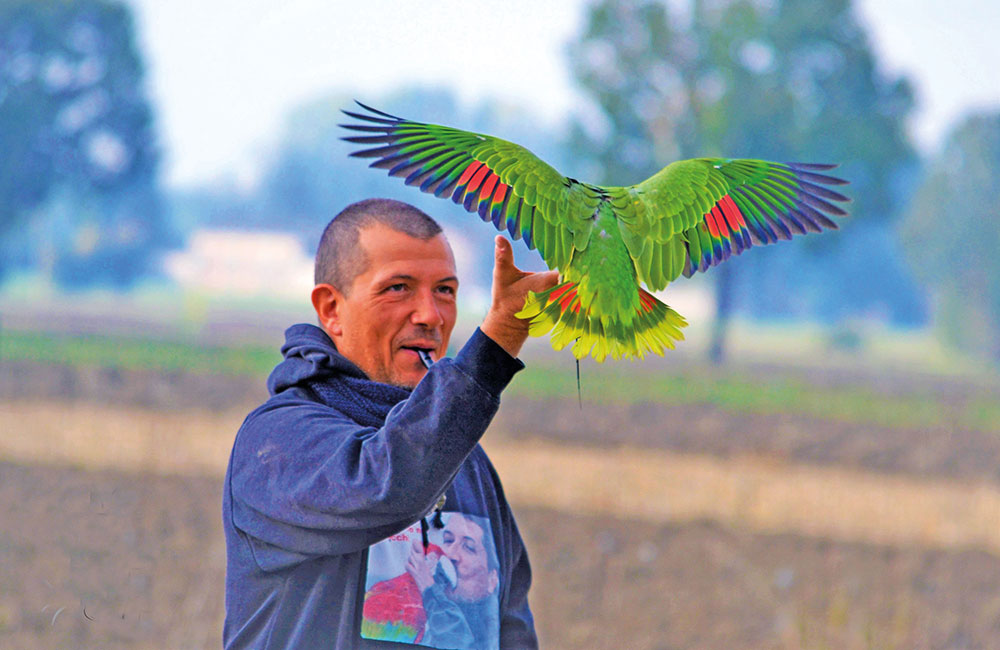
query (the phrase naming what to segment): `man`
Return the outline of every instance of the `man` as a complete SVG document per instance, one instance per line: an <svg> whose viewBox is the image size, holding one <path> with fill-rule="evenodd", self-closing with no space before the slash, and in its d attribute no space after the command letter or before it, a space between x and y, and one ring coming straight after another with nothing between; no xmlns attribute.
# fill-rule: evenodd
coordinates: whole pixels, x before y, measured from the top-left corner
<svg viewBox="0 0 1000 650"><path fill-rule="evenodd" d="M422 644L450 648L474 650L480 648L497 647L496 639L488 635L495 627L491 619L495 616L498 575L495 552L483 526L470 517L454 512L445 523L440 548L453 576L442 570L440 556L435 554L427 555L419 544L414 544L406 568L420 592L427 622Z"/></svg>
<svg viewBox="0 0 1000 650"><path fill-rule="evenodd" d="M478 442L498 408L500 392L523 365L515 358L527 336L527 323L515 317L528 290L541 291L556 284L556 272L528 274L515 268L509 241L496 239L492 301L483 323L453 359L443 358L456 317L457 278L452 253L438 225L420 210L395 201L376 199L350 205L326 226L318 251L312 300L321 327L299 324L288 329L281 362L267 379L272 398L249 414L236 437L222 497L227 548L226 619L223 635L226 648L400 648L396 640L426 645L438 634L421 605L391 607L392 598L382 598L380 608L364 619L366 587L405 573L414 537L421 537L425 553L436 521L476 521L483 534L482 547L495 549L495 610L476 619L489 628L474 630L473 635L507 649L537 646L527 595L531 568L498 479ZM420 355L427 352L436 361L428 371ZM444 512L429 516L444 496Z"/></svg>

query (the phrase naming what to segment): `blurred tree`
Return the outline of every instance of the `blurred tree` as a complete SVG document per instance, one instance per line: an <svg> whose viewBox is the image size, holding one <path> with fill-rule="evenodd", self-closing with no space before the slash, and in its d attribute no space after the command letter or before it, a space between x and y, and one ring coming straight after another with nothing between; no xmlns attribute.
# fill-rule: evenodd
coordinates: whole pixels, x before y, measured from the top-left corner
<svg viewBox="0 0 1000 650"><path fill-rule="evenodd" d="M292 231L300 235L308 250L315 250L323 228L331 218L351 202L374 196L384 196L414 203L431 214L444 205L391 181L366 169L368 161L349 158L350 146L340 139L348 133L338 125L345 120L341 110L355 107L350 93L336 93L301 105L288 116L282 138L271 161L266 164L255 205L256 211L251 223L261 227ZM397 91L386 97L368 100L382 110L410 115L418 114L448 121L458 120L460 111L451 92L438 89L413 88Z"/></svg>
<svg viewBox="0 0 1000 650"><path fill-rule="evenodd" d="M123 3L109 0L0 0L0 239L3 243L0 273L15 263L43 264L61 284L72 286L106 283L124 286L150 268L155 252L172 241L156 184L157 155L152 128L152 117L143 86L143 67L135 43L131 13Z"/></svg>
<svg viewBox="0 0 1000 650"><path fill-rule="evenodd" d="M349 133L338 125L345 119L340 110L355 107L350 94L338 93L301 106L289 117L282 140L273 159L265 168L258 198L235 212L215 212L219 214L244 214L243 223L260 227L294 231L302 236L308 250L315 250L322 229L331 218L351 202L375 196L393 198L414 204L462 236L472 255L491 259L494 231L460 208L402 185L398 181L367 169L370 160L348 158L353 147L340 139ZM521 109L484 100L470 109L462 108L449 90L413 87L396 90L384 97L364 100L378 109L414 120L440 123L495 134L528 146L554 164L561 164L559 140L536 119ZM462 278L464 286L479 285L489 291L491 266L473 265L467 270L475 276ZM522 268L545 269L537 254L515 245L515 259Z"/></svg>
<svg viewBox="0 0 1000 650"><path fill-rule="evenodd" d="M848 0L690 0L685 13L669 13L665 4L654 0L600 0L592 6L581 38L570 47L570 59L578 82L601 110L596 118L574 124L571 135L576 153L594 158L603 172L602 183L637 183L673 160L708 155L845 163L838 173L853 182L847 192L856 199L842 236L828 234L766 248L727 262L711 272L716 282L717 322L711 353L716 361L723 359L725 329L733 306L768 315L817 315L829 319L880 309L895 317L919 309L919 297L894 259L888 226L911 180L917 162L904 130L904 119L912 107L912 94L906 80L885 78L878 70L867 37L852 14ZM897 286L887 290L876 278L892 278Z"/></svg>
<svg viewBox="0 0 1000 650"><path fill-rule="evenodd" d="M902 238L906 253L919 277L936 291L936 320L949 340L971 353L988 355L1000 365L1000 230L996 223L996 198L1000 192L1000 113L970 116L948 136L942 152L931 164L901 225Z"/></svg>

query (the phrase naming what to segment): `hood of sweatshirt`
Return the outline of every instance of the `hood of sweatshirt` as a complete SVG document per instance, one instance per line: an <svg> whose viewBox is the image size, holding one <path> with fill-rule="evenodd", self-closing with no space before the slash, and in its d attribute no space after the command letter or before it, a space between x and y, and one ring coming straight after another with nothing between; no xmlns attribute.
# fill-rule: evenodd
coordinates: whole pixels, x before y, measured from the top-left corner
<svg viewBox="0 0 1000 650"><path fill-rule="evenodd" d="M380 427L390 411L395 405L408 398L411 393L410 389L371 380L363 371L337 351L332 341L324 331L314 325L298 324L286 329L286 341L281 350L284 358L272 372L268 380L268 389L272 395L277 395L293 387L308 388L321 402L335 408L362 425Z"/></svg>
<svg viewBox="0 0 1000 650"><path fill-rule="evenodd" d="M285 330L285 342L280 350L284 359L272 371L267 382L269 392L273 395L300 384L327 380L339 375L361 379L368 379L364 372L338 352L329 336L319 327L309 324L296 324Z"/></svg>

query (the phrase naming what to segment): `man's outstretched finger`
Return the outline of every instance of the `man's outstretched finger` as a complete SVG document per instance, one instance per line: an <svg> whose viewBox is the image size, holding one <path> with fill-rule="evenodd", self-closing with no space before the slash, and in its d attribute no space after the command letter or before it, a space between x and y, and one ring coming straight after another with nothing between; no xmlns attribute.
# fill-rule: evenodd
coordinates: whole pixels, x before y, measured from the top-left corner
<svg viewBox="0 0 1000 650"><path fill-rule="evenodd" d="M503 237L499 235L495 237L494 260L494 275L506 279L508 283L514 281L526 274L515 267L514 262L512 245Z"/></svg>
<svg viewBox="0 0 1000 650"><path fill-rule="evenodd" d="M532 275L531 285L527 289L538 291L554 286L557 281L559 272L555 270L540 272L530 272L521 270L515 265L511 243L504 236L496 235L495 240L495 249L494 278L499 272L501 280L505 280L504 284L510 284Z"/></svg>

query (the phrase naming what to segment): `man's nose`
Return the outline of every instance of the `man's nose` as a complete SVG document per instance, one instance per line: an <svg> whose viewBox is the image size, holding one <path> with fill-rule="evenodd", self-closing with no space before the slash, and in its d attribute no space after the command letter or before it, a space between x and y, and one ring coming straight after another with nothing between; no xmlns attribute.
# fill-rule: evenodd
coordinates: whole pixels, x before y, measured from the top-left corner
<svg viewBox="0 0 1000 650"><path fill-rule="evenodd" d="M411 323L433 328L441 326L444 322L439 305L432 291L418 291L416 297L416 303L411 318Z"/></svg>

